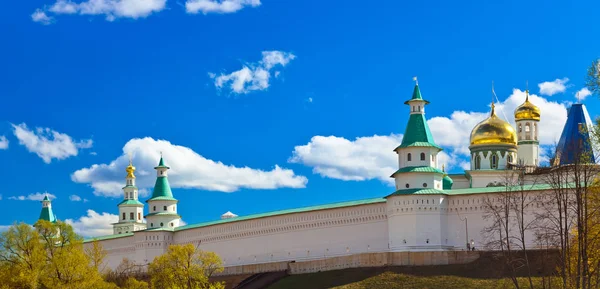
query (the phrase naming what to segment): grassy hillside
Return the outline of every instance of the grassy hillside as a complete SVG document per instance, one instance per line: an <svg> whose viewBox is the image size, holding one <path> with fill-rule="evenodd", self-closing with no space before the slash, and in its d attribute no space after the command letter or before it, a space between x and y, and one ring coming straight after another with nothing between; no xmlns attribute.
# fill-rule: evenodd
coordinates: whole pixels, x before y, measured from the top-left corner
<svg viewBox="0 0 600 289"><path fill-rule="evenodd" d="M451 276L418 276L386 270L375 270L371 269L359 270L352 270L343 270L323 272L310 274L293 275L283 279L268 288L271 289L307 289L305 288L318 289L332 288L339 289L368 289L372 288L381 289L449 289L453 288L468 289L494 289L515 288L509 279L482 279ZM541 284L542 280L539 276L534 279L537 288L542 288ZM521 277L519 280L524 286L528 280Z"/></svg>

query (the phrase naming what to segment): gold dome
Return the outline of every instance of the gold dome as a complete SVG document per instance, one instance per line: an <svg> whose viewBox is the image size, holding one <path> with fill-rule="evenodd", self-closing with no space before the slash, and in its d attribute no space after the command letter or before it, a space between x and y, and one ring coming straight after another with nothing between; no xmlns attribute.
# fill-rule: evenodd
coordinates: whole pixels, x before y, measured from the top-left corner
<svg viewBox="0 0 600 289"><path fill-rule="evenodd" d="M135 177L134 173L136 169L132 164L131 158L129 164L126 168L127 176L127 178L135 178Z"/></svg>
<svg viewBox="0 0 600 289"><path fill-rule="evenodd" d="M528 119L529 120L533 120L540 121L540 109L536 106L529 102L528 98L529 94L528 95L528 90L526 90L526 99L524 103L518 107L516 109L514 113L515 119L516 121Z"/></svg>
<svg viewBox="0 0 600 289"><path fill-rule="evenodd" d="M494 103L492 103L491 113L489 117L475 126L471 132L470 141L470 145L492 145L496 144L517 145L517 136L514 128L507 122L496 116Z"/></svg>

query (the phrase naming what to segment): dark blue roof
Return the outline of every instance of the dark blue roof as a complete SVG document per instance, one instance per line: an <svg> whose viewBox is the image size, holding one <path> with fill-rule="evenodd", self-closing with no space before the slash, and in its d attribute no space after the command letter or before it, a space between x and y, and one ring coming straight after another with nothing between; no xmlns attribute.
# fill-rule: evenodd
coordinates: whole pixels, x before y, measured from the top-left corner
<svg viewBox="0 0 600 289"><path fill-rule="evenodd" d="M588 129L593 125L584 104L573 104L568 111L568 116L556 149L556 158L554 164L559 165L572 164L576 162L576 158L589 152L590 159L584 161L586 162L595 163L598 156L592 149Z"/></svg>

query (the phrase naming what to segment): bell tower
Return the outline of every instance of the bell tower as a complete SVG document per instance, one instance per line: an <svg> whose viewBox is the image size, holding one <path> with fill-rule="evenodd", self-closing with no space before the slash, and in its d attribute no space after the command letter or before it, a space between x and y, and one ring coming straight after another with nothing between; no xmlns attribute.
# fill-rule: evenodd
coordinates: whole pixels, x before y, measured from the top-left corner
<svg viewBox="0 0 600 289"><path fill-rule="evenodd" d="M136 168L132 165L132 161L130 156L129 164L126 168L127 175L126 176L126 185L123 189L124 195L124 200L118 204L119 212L119 222L113 224L113 233L116 234L130 233L136 231L146 229L146 225L143 221L143 216L144 204L138 200L138 189L135 182L136 178L134 174Z"/></svg>

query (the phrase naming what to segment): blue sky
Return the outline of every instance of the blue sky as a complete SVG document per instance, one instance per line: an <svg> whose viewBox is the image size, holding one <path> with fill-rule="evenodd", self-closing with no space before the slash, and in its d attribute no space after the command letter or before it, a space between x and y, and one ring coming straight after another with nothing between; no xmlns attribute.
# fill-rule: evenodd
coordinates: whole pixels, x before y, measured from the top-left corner
<svg viewBox="0 0 600 289"><path fill-rule="evenodd" d="M417 75L423 96L431 102L426 113L436 141L445 148L445 162L451 172L460 172L465 165L469 131L489 110L492 80L505 115L512 122L512 109L523 101L527 81L534 101L542 110L542 143L547 146L558 139L568 105L583 87L587 65L599 56L598 27L591 12L600 10L599 1L504 1L500 3L431 1L382 1L369 5L363 1L173 0L39 0L14 2L0 12L0 95L3 104L0 127L0 174L4 175L0 201L5 209L0 224L8 225L16 221L35 222L41 206L35 194L47 192L57 197L52 206L60 219L70 219L80 233L90 236L105 233L117 209L128 151L133 154L140 186L149 189L154 179L153 168L161 150L171 168L171 181L184 222L191 223L215 219L228 210L240 215L340 201L384 196L394 190L388 177L396 167L393 148L400 142L409 111L403 103L412 93L412 77ZM594 95L584 99L592 118L598 115L598 101Z"/></svg>

